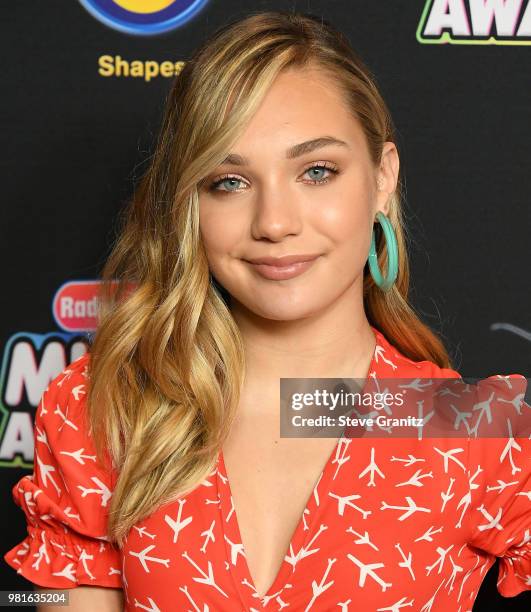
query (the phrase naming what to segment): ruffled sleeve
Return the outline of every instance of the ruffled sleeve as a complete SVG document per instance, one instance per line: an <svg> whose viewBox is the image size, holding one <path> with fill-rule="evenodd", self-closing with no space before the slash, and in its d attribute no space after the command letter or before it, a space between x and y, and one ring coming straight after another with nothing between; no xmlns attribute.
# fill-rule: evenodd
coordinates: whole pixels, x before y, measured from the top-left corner
<svg viewBox="0 0 531 612"><path fill-rule="evenodd" d="M526 379L522 375L515 374L507 376L494 376L481 381L478 400L475 406L477 417L484 419L484 426L479 427L482 437L468 439L468 464L471 501L469 516L469 544L486 553L499 558L497 589L502 596L513 597L526 590L531 590L531 442L529 431L531 408L523 399L527 385ZM505 436L487 437L490 425L498 432L505 428Z"/></svg>
<svg viewBox="0 0 531 612"><path fill-rule="evenodd" d="M28 536L4 554L4 561L32 583L49 588L67 589L82 585L122 588L121 571L121 552L106 538L106 525L113 481L113 472L96 462L96 454L85 420L85 403L88 353L71 364L51 382L42 396L36 412L34 429L35 445L33 473L23 477L11 488L14 502L24 511Z"/></svg>

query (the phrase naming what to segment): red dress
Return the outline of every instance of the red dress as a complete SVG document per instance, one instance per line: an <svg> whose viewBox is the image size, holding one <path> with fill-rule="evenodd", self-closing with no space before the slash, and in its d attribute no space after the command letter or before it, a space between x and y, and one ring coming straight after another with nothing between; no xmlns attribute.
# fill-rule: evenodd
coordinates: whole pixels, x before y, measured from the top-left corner
<svg viewBox="0 0 531 612"><path fill-rule="evenodd" d="M471 610L482 579L497 557L501 557L497 590L506 597L514 596L531 587L531 443L528 438L452 439L374 439L340 437L308 500L272 586L261 599L256 593L246 560L221 452L215 470L190 494L159 509L130 529L122 552L106 540L106 518L116 474L96 466L94 449L83 419L89 354L85 354L65 369L47 388L36 411L34 473L21 478L13 487L13 498L26 515L28 536L4 555L5 562L34 584L61 589L86 584L124 589L125 610L226 612L263 610L342 610L439 612ZM460 378L458 373L427 361L413 362L395 349L375 327L377 346L368 372L373 378Z"/></svg>

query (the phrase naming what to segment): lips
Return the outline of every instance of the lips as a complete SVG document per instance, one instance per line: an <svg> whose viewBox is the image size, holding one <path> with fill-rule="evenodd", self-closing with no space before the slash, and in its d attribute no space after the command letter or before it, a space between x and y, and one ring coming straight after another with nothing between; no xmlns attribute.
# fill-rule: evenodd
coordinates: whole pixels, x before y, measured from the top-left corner
<svg viewBox="0 0 531 612"><path fill-rule="evenodd" d="M319 255L294 255L277 258L267 257L250 260L246 260L253 270L265 278L271 280L287 280L300 275L313 266Z"/></svg>
<svg viewBox="0 0 531 612"><path fill-rule="evenodd" d="M312 260L318 257L318 254L301 254L299 255L289 255L278 257L263 257L250 259L246 260L254 264L263 264L272 266L283 267L293 264L299 263Z"/></svg>

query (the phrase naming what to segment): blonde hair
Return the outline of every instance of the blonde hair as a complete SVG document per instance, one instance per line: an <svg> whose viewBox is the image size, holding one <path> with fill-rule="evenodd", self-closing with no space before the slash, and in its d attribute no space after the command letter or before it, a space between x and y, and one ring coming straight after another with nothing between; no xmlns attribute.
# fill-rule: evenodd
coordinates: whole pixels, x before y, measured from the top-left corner
<svg viewBox="0 0 531 612"><path fill-rule="evenodd" d="M237 408L245 370L241 337L225 300L212 279L200 238L198 219L198 184L221 163L280 71L290 67L318 67L337 80L364 132L375 167L380 161L384 142L396 140L391 116L368 69L351 48L344 36L324 21L311 16L284 12L258 12L218 30L187 62L168 95L159 136L150 163L127 207L118 239L102 271L99 325L89 352L89 420L100 461L107 455L119 472L109 511L108 538L120 546L131 527L159 507L192 490L214 470L220 448L228 433ZM366 265L364 273L364 302L367 318L405 355L414 360L430 360L442 367L451 367L446 350L437 336L421 321L408 303L409 268L401 206L401 181L391 199L389 217L397 237L399 253L399 274L393 289L385 294L375 285ZM384 237L378 232L377 245L379 265L385 271L386 252Z"/></svg>

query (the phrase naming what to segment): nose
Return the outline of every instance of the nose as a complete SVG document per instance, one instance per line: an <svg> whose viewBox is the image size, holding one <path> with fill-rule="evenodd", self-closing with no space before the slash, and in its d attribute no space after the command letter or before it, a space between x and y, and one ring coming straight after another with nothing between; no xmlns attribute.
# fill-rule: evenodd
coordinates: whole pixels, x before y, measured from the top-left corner
<svg viewBox="0 0 531 612"><path fill-rule="evenodd" d="M301 210L300 203L292 192L278 186L262 187L255 200L251 230L252 236L256 239L266 239L276 243L289 235L295 235L301 232L302 226Z"/></svg>

